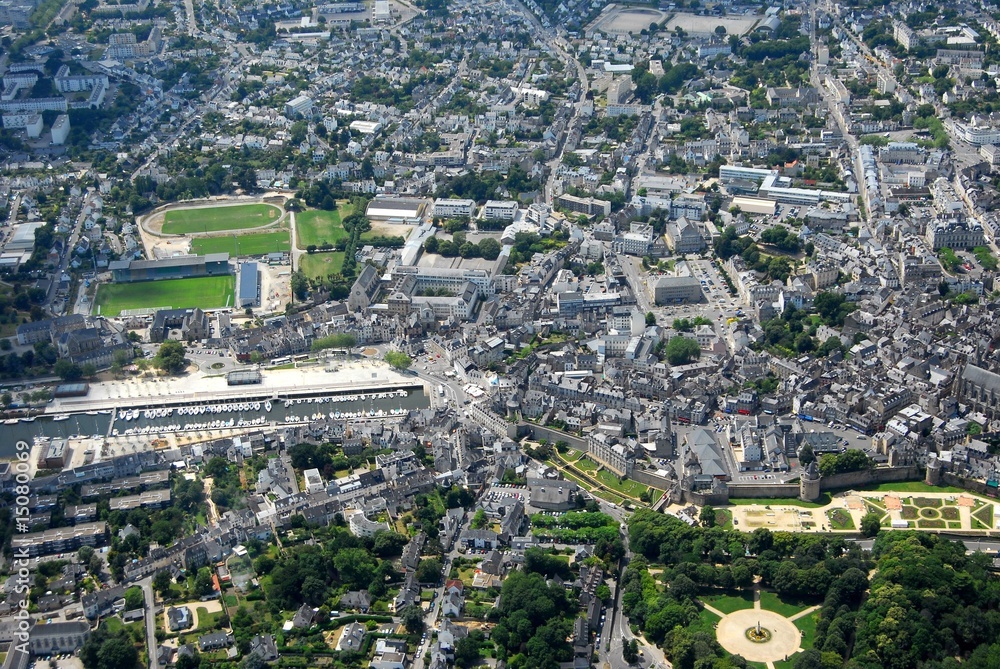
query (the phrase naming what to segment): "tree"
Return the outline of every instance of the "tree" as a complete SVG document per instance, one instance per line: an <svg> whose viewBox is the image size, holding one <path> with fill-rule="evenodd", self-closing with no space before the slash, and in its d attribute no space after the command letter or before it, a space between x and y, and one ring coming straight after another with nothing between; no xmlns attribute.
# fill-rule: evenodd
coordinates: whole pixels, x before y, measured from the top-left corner
<svg viewBox="0 0 1000 669"><path fill-rule="evenodd" d="M665 354L669 363L674 366L686 364L700 357L700 348L696 340L687 337L677 336L670 339L665 348Z"/></svg>
<svg viewBox="0 0 1000 669"><path fill-rule="evenodd" d="M103 570L104 563L99 554L94 553L90 558L87 564L87 569L93 576L100 576Z"/></svg>
<svg viewBox="0 0 1000 669"><path fill-rule="evenodd" d="M4 392L0 397L0 405L1 403L6 410L12 404L13 400L12 394L8 392Z"/></svg>
<svg viewBox="0 0 1000 669"><path fill-rule="evenodd" d="M425 241L424 246L425 251L429 253L437 253L439 249L439 242L438 238L432 236Z"/></svg>
<svg viewBox="0 0 1000 669"><path fill-rule="evenodd" d="M716 513L714 507L707 505L700 510L699 520L703 527L714 527L716 523Z"/></svg>
<svg viewBox="0 0 1000 669"><path fill-rule="evenodd" d="M494 260L499 257L502 248L500 244L497 240L490 238L486 238L479 242L478 247L480 256L487 260Z"/></svg>
<svg viewBox="0 0 1000 669"><path fill-rule="evenodd" d="M80 651L79 656L85 669L133 669L138 663L138 653L127 630L122 628L113 632L109 631L106 625L102 625L90 634Z"/></svg>
<svg viewBox="0 0 1000 669"><path fill-rule="evenodd" d="M629 642L623 644L623 658L626 663L630 664L635 664L638 660L638 645L636 639L632 638Z"/></svg>
<svg viewBox="0 0 1000 669"><path fill-rule="evenodd" d="M132 610L142 608L144 604L144 598L142 589L137 586L133 586L125 591L124 595L125 605L125 610Z"/></svg>
<svg viewBox="0 0 1000 669"><path fill-rule="evenodd" d="M376 565L374 557L368 550L361 548L347 548L339 551L334 559L334 565L342 580L352 589L364 589L370 585L375 575Z"/></svg>
<svg viewBox="0 0 1000 669"><path fill-rule="evenodd" d="M401 351L395 350L385 352L384 360L392 367L398 370L405 370L409 368L412 363L411 359L408 355Z"/></svg>
<svg viewBox="0 0 1000 669"><path fill-rule="evenodd" d="M801 447L798 454L799 464L804 466L816 460L813 448L808 442Z"/></svg>
<svg viewBox="0 0 1000 669"><path fill-rule="evenodd" d="M486 527L488 520L484 509L480 508L476 512L472 520L470 525L472 529L482 529Z"/></svg>
<svg viewBox="0 0 1000 669"><path fill-rule="evenodd" d="M185 356L185 348L181 342L172 340L164 341L158 350L156 355L153 360L154 365L158 368L169 374L176 374L184 370L187 366L187 362Z"/></svg>
<svg viewBox="0 0 1000 669"><path fill-rule="evenodd" d="M152 586L162 597L169 593L173 581L169 571L164 570L157 573L152 580Z"/></svg>
<svg viewBox="0 0 1000 669"><path fill-rule="evenodd" d="M470 632L469 635L461 639L456 643L454 652L456 665L465 669L477 665L481 655L480 651L482 644L485 639L485 635L481 630L475 629Z"/></svg>
<svg viewBox="0 0 1000 669"><path fill-rule="evenodd" d="M423 616L420 609L417 606L411 605L404 608L401 615L402 621L407 631L411 634L421 634L424 630L424 623Z"/></svg>
<svg viewBox="0 0 1000 669"><path fill-rule="evenodd" d="M881 520L879 515L873 512L869 512L862 517L860 525L860 530L863 536L870 538L874 537L881 531Z"/></svg>
<svg viewBox="0 0 1000 669"><path fill-rule="evenodd" d="M53 368L53 372L65 381L73 382L82 378L83 374L82 370L80 366L66 359L59 359L55 364Z"/></svg>
<svg viewBox="0 0 1000 669"><path fill-rule="evenodd" d="M78 551L77 555L79 563L83 564L87 563L90 559L95 553L93 547L84 545Z"/></svg>
<svg viewBox="0 0 1000 669"><path fill-rule="evenodd" d="M174 666L177 669L199 669L201 662L200 654L195 649L192 654L178 655L177 660Z"/></svg>
<svg viewBox="0 0 1000 669"><path fill-rule="evenodd" d="M645 324L648 326L655 326L657 321L656 320L656 315L652 312L647 312L645 315Z"/></svg>
<svg viewBox="0 0 1000 669"><path fill-rule="evenodd" d="M292 274L290 281L291 290L295 298L300 301L304 301L308 293L308 281L305 275L301 271L297 271Z"/></svg>
<svg viewBox="0 0 1000 669"><path fill-rule="evenodd" d="M416 570L416 577L419 583L437 583L441 578L443 566L440 560L432 558L433 559L424 559L420 561Z"/></svg>
<svg viewBox="0 0 1000 669"><path fill-rule="evenodd" d="M211 595L214 590L214 585L211 572L207 567L199 569L195 578L194 589L195 594L200 597Z"/></svg>

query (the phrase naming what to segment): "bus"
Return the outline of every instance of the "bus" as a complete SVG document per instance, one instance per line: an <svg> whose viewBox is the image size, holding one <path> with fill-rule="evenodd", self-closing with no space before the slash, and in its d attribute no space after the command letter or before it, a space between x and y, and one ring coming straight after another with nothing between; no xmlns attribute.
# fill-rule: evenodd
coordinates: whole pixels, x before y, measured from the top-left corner
<svg viewBox="0 0 1000 669"><path fill-rule="evenodd" d="M274 366L287 364L292 362L292 358L289 356L282 356L284 357L279 357L271 359L271 365L275 365Z"/></svg>

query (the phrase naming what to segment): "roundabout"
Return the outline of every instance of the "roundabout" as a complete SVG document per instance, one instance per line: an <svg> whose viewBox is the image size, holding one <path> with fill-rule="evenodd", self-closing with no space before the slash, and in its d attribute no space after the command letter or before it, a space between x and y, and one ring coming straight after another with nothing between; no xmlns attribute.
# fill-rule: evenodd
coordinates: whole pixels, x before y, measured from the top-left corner
<svg viewBox="0 0 1000 669"><path fill-rule="evenodd" d="M744 609L732 613L722 618L718 624L716 632L719 643L728 652L739 655L751 662L774 662L784 660L798 651L800 643L800 631L790 620L774 612L761 609Z"/></svg>

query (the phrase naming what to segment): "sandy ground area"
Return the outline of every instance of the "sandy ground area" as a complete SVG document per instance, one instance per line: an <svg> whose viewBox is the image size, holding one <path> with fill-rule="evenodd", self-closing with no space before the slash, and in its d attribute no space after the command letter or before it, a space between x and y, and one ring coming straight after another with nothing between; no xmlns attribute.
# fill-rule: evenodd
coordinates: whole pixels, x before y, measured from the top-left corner
<svg viewBox="0 0 1000 669"><path fill-rule="evenodd" d="M801 637L798 628L788 619L776 613L761 609L744 609L727 615L718 623L717 636L720 645L732 654L738 654L752 662L772 662L785 660L798 650ZM772 635L768 641L761 643L754 642L747 638L746 631L755 627L759 624L762 629L766 629Z"/></svg>

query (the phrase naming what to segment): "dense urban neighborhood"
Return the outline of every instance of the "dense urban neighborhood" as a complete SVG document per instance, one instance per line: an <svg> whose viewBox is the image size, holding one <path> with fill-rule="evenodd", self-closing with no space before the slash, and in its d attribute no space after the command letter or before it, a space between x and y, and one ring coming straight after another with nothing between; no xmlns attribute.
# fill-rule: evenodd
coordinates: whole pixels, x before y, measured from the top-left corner
<svg viewBox="0 0 1000 669"><path fill-rule="evenodd" d="M983 669L1000 666L1000 6L988 3L683 0L623 4L583 0L280 0L0 0L0 507L0 665L5 669L590 669Z"/></svg>

